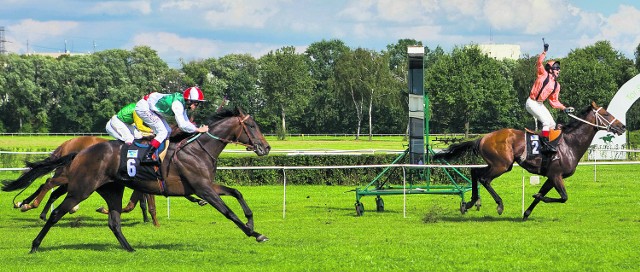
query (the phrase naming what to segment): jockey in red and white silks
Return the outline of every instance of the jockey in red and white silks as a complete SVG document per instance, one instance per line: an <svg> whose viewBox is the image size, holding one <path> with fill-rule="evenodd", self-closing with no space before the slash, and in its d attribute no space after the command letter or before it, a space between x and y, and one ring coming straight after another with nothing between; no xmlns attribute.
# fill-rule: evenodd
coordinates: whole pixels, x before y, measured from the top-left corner
<svg viewBox="0 0 640 272"><path fill-rule="evenodd" d="M156 136L150 143L149 149L144 159L146 161L153 161L152 156L155 151L171 132L171 128L165 118L167 116L174 116L178 127L183 131L189 133L199 132L200 133L208 131L208 126L197 127L189 121L186 109L187 107L193 110L202 102L205 102L202 91L195 87L190 87L182 93L165 94L154 92L146 96L136 104L135 110L137 114L154 132Z"/></svg>

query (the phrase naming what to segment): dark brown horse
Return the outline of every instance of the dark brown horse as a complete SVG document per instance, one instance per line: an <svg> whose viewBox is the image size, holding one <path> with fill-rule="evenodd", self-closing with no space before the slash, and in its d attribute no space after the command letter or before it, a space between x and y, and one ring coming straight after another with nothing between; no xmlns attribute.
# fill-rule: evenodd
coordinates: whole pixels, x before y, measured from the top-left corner
<svg viewBox="0 0 640 272"><path fill-rule="evenodd" d="M67 176L68 167L60 167L55 169L54 175L46 180L34 193L23 200L14 204L14 208L20 208L22 213L38 207L48 192L53 188L58 187L52 192L41 213L40 218L46 221L47 213L54 202L61 196L67 192L67 185L68 181ZM44 168L49 162L70 154L79 152L88 147L98 143L105 142L109 140L99 137L93 136L80 136L66 141L53 151L50 156L41 161L27 163L28 170L23 173L19 179L29 179L35 176L40 176L48 172ZM151 216L152 221L155 226L159 226L156 211L155 199L152 195L144 194L138 191L134 191L131 196L129 202L122 212L127 213L132 211L140 200L143 200L142 210L144 221L148 223L147 210ZM186 196L187 199L200 205L206 205L205 201L190 196ZM108 210L100 206L97 211L108 215ZM69 212L74 213L78 208L77 206Z"/></svg>
<svg viewBox="0 0 640 272"><path fill-rule="evenodd" d="M122 199L125 186L145 193L174 196L186 196L194 194L206 201L239 227L247 236L254 237L259 243L269 239L254 230L253 214L242 195L238 190L214 183L218 156L228 143L241 143L260 156L267 155L271 149L253 118L237 109L233 111L224 111L216 114L209 123L209 131L186 139L177 144L170 144L166 156L161 166L165 184L154 180L146 182L126 182L120 179L117 172L120 161L120 149L124 143L112 141L94 145L75 155L66 156L50 163L64 165L70 163L68 174L68 192L62 203L54 210L42 229L32 243L31 253L36 252L47 233L72 207L89 197L96 190L106 201L109 211L108 225L123 248L129 251L134 250L121 232L121 223ZM229 195L235 197L241 206L248 222L243 223L238 217L221 199L220 195ZM28 186L28 184L15 184L9 182L4 184L3 190L15 190Z"/></svg>
<svg viewBox="0 0 640 272"><path fill-rule="evenodd" d="M606 130L621 135L627 128L618 120L603 108L593 102L583 111L577 115L570 115L575 119L562 128L562 133L559 140L557 155L551 157L544 173L542 165L542 158L538 156L527 158L527 151L524 131L512 129L503 129L489 133L477 140L452 145L447 149L433 156L433 160L450 160L455 159L470 151L480 155L489 166L471 169L472 189L472 199L463 207L468 210L479 200L478 187L478 181L486 188L498 205L497 210L500 215L503 211L503 203L501 198L491 186L491 181L506 172L511 171L514 161L531 173L548 177L538 193L533 196L534 200L522 216L525 221L537 204L541 201L546 203L553 202L565 203L568 198L563 179L571 176L575 171L579 161L588 149L595 135L598 130ZM559 194L561 198L552 198L544 196L554 187Z"/></svg>

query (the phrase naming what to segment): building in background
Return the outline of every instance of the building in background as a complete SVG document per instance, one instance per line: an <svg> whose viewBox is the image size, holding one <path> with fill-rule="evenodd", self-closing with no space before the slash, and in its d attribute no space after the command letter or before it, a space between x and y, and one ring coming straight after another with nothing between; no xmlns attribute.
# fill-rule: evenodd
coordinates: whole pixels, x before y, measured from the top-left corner
<svg viewBox="0 0 640 272"><path fill-rule="evenodd" d="M498 60L509 59L515 60L520 58L521 51L520 49L520 45L512 44L479 44L478 47L481 51L490 57Z"/></svg>

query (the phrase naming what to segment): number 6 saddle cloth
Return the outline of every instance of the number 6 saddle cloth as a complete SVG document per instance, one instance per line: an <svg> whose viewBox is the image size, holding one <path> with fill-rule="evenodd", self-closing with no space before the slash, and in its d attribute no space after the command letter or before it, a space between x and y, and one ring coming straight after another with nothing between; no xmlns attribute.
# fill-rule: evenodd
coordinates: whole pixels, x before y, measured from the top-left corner
<svg viewBox="0 0 640 272"><path fill-rule="evenodd" d="M162 179L162 175L159 166L164 158L165 157L168 144L168 140L161 144L154 156L158 157L159 164L145 164L141 163L143 157L147 151L149 146L148 143L135 140L133 144L129 145L123 144L120 153L120 164L118 170L118 177L123 180L138 181L157 181Z"/></svg>

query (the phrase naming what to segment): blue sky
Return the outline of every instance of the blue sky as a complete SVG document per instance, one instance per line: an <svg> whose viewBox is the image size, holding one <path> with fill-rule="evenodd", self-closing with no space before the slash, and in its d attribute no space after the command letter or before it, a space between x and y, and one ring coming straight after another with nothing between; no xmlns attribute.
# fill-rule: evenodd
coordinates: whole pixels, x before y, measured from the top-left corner
<svg viewBox="0 0 640 272"><path fill-rule="evenodd" d="M248 53L257 57L284 46L294 46L302 53L310 43L338 38L353 48L360 47L379 51L403 38L417 39L432 49L439 45L449 52L453 47L474 43L519 44L523 54L536 55L542 50L542 36L550 45L550 57L564 57L573 49L590 45L599 40L609 40L615 49L633 59L635 47L640 43L640 3L636 0L589 1L571 0L301 0L151 0L116 1L78 0L0 0L0 26L5 27L6 50L14 53L39 52L61 52L65 50L81 53L111 49L130 49L137 45L149 45L171 66L179 66L179 59L189 60L219 57L232 53Z"/></svg>

